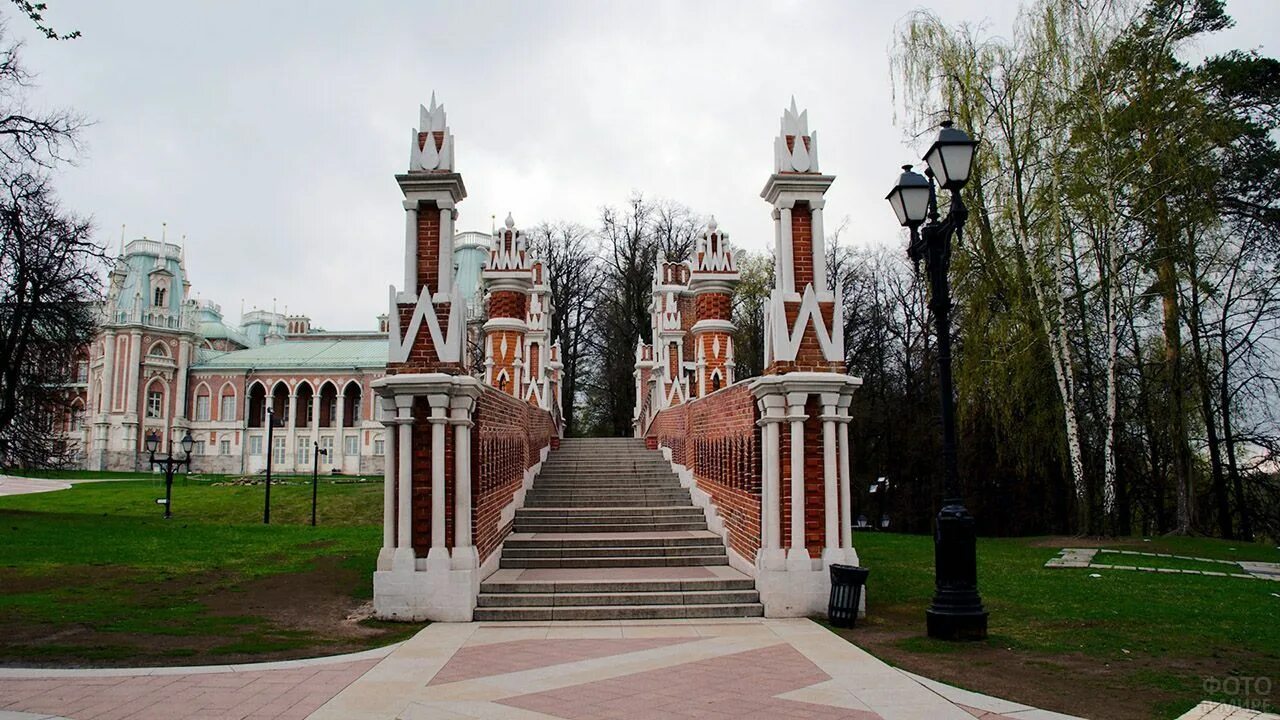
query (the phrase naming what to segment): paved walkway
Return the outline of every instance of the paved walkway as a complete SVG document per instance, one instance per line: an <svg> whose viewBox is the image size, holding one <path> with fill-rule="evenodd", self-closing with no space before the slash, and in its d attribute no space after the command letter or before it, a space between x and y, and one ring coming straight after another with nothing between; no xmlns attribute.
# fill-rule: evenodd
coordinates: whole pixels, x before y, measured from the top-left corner
<svg viewBox="0 0 1280 720"><path fill-rule="evenodd" d="M29 478L0 475L0 496L18 495L56 491L70 489L72 485L65 481L57 480Z"/></svg>
<svg viewBox="0 0 1280 720"><path fill-rule="evenodd" d="M657 621L574 623L434 624L417 635L311 715L312 720L423 720L502 719L506 720L692 718L879 720L971 720L975 717L1068 720L1064 716L959 690L899 672L809 620Z"/></svg>
<svg viewBox="0 0 1280 720"><path fill-rule="evenodd" d="M233 666L100 670L0 669L0 720L178 720L285 720L603 720L661 718L855 720L1079 720L1068 716L959 689L894 669L809 620L657 620L653 621L434 624L403 644L357 654L308 660ZM1184 716L1184 720L1273 720L1277 717L1206 702Z"/></svg>
<svg viewBox="0 0 1280 720"><path fill-rule="evenodd" d="M391 646L377 650L342 656L288 662L192 667L82 670L0 669L0 720L32 720L52 717L73 720L175 720L179 719L222 720L302 720L347 686L372 668L398 646Z"/></svg>

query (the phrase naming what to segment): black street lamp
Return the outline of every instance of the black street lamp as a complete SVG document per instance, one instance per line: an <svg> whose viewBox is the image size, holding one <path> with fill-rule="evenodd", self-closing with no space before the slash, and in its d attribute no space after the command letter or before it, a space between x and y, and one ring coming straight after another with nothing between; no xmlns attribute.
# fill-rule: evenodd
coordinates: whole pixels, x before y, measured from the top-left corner
<svg viewBox="0 0 1280 720"><path fill-rule="evenodd" d="M174 459L172 449L172 437L170 437L170 453L158 459L155 454L160 445L160 437L158 432L153 431L146 436L145 446L148 453L151 467L159 466L164 470L166 493L164 504L165 508L163 518L171 519L171 506L173 477L177 468L185 466L189 468L191 460L191 453L194 441L188 430L180 442L185 457L178 459Z"/></svg>
<svg viewBox="0 0 1280 720"><path fill-rule="evenodd" d="M318 486L318 465L320 456L327 456L328 451L320 447L318 442L313 441L313 449L314 453L313 462L313 474L312 479L313 491L311 515L311 526L316 527L317 492Z"/></svg>
<svg viewBox="0 0 1280 720"><path fill-rule="evenodd" d="M265 487L264 510L263 520L264 524L269 524L270 520L270 499L272 464L274 452L273 435L273 431L276 426L277 421L274 414L274 408L269 406L267 409L267 423L268 427L267 442L267 459L265 477Z"/></svg>
<svg viewBox="0 0 1280 720"><path fill-rule="evenodd" d="M926 612L928 636L953 641L984 639L987 635L988 616L977 588L975 520L963 503L958 480L951 355L949 269L952 237L961 240L968 212L959 193L968 180L977 143L947 120L925 157L927 167L924 178L905 165L897 185L887 196L902 226L910 229L909 257L918 265L923 259L930 286L930 307L936 323L943 445L944 497L935 528L935 596ZM934 181L950 193L950 205L946 218L939 218Z"/></svg>

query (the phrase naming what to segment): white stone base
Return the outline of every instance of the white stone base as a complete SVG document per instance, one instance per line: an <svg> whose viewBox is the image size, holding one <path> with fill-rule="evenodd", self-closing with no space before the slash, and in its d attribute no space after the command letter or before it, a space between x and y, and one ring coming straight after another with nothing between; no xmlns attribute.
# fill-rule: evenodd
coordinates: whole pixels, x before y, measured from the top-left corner
<svg viewBox="0 0 1280 720"><path fill-rule="evenodd" d="M830 599L830 578L828 565L832 563L858 565L857 553L828 547L823 554L825 559L821 561L807 560L807 552L788 553L784 550L762 550L758 553L754 570L757 590L764 608L765 617L774 618L826 616ZM865 617L867 591L865 586L859 602L858 617Z"/></svg>
<svg viewBox="0 0 1280 720"><path fill-rule="evenodd" d="M472 620L481 578L481 570L475 567L466 569L435 568L419 570L394 569L374 572L374 608L376 617L383 620L408 621L468 622Z"/></svg>

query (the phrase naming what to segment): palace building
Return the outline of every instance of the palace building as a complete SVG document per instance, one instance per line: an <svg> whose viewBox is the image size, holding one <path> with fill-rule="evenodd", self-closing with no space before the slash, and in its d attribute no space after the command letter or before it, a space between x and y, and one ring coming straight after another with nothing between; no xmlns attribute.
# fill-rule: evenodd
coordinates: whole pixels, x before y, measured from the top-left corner
<svg viewBox="0 0 1280 720"><path fill-rule="evenodd" d="M242 313L239 324L228 323L218 303L193 299L182 246L143 238L124 244L111 269L99 329L77 369L74 400L66 424L69 443L88 470L148 470L145 440L152 432L160 436L162 453L189 431L194 441L191 472L252 473L264 471L271 451L273 472L310 472L318 443L321 473L374 474L383 473L384 425L376 421L371 383L385 374L388 360L387 319L384 314L367 330L328 331L312 327L310 317L257 309ZM453 251L456 286L466 300L469 343L477 346L485 309L479 283L492 238L488 232L458 232ZM268 418L276 419L268 448Z"/></svg>

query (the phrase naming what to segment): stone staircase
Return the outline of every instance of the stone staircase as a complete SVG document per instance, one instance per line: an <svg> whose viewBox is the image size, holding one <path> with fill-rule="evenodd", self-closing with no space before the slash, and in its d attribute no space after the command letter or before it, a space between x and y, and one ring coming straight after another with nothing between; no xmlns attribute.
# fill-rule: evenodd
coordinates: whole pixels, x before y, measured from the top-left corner
<svg viewBox="0 0 1280 720"><path fill-rule="evenodd" d="M763 612L753 579L729 567L726 550L719 536L708 531L703 511L695 506L659 451L646 450L642 439L566 439L549 456L515 518L513 532L505 542L499 570L482 583L474 620L583 620L762 616Z"/></svg>

